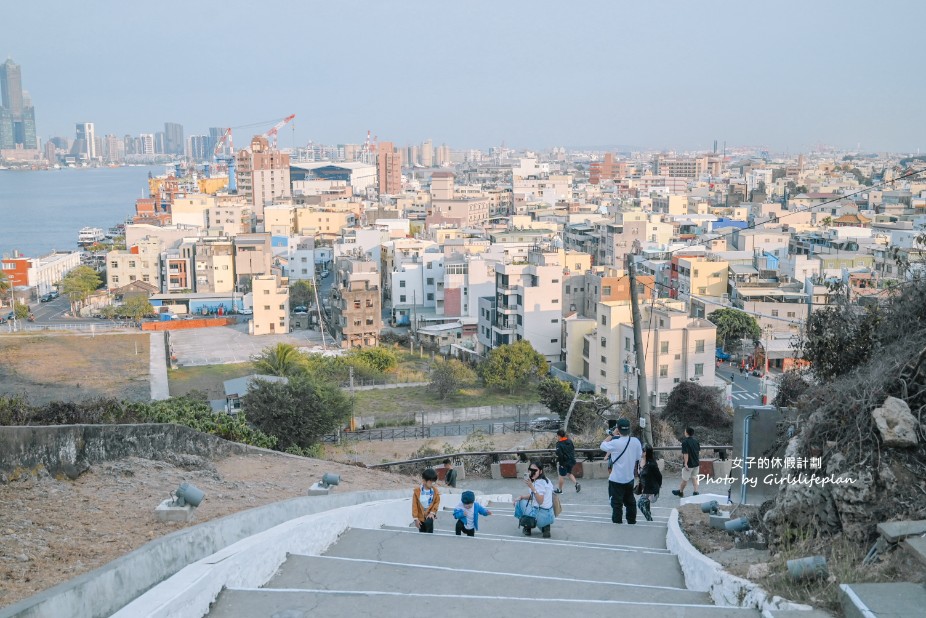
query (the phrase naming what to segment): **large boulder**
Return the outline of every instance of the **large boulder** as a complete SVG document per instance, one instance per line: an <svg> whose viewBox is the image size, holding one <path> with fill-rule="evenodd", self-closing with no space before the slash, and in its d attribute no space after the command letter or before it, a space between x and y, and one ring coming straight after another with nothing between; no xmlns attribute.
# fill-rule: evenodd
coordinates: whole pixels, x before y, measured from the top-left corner
<svg viewBox="0 0 926 618"><path fill-rule="evenodd" d="M888 397L880 408L874 409L871 414L885 446L903 448L916 446L918 441L917 434L917 421L906 402L901 399L893 397Z"/></svg>

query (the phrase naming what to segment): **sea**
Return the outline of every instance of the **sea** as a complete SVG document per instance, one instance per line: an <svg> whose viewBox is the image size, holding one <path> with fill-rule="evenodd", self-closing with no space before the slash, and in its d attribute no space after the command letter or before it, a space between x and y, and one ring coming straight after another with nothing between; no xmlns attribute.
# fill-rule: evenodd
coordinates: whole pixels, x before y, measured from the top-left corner
<svg viewBox="0 0 926 618"><path fill-rule="evenodd" d="M99 227L105 231L133 216L136 199L148 196L148 175L163 175L165 169L162 165L112 168L67 168L36 171L0 170L0 255L11 256L14 250L27 257L37 257L55 250L62 251L77 250L78 231L84 227Z"/></svg>

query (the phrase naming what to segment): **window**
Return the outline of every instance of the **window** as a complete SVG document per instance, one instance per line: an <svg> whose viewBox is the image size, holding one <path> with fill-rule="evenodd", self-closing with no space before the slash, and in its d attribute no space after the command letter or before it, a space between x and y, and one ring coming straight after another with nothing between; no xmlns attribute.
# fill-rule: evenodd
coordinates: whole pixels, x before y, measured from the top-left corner
<svg viewBox="0 0 926 618"><path fill-rule="evenodd" d="M265 289L264 291L263 289L263 293L266 295L269 295L270 293L270 291Z"/></svg>
<svg viewBox="0 0 926 618"><path fill-rule="evenodd" d="M625 337L625 344L624 348L629 350L631 347L630 339L629 337Z"/></svg>
<svg viewBox="0 0 926 618"><path fill-rule="evenodd" d="M669 351L669 342L667 341L662 341L664 342L660 342L660 354L667 354Z"/></svg>
<svg viewBox="0 0 926 618"><path fill-rule="evenodd" d="M603 286L602 289L602 295L605 296L610 296L611 294L611 286Z"/></svg>
<svg viewBox="0 0 926 618"><path fill-rule="evenodd" d="M664 392L660 392L662 393L659 393L659 405L666 405L668 401L668 398L669 394Z"/></svg>
<svg viewBox="0 0 926 618"><path fill-rule="evenodd" d="M695 352L698 353L703 353L705 350L705 340L696 340L695 345Z"/></svg>
<svg viewBox="0 0 926 618"><path fill-rule="evenodd" d="M659 320L659 327L664 327L664 321L661 317Z"/></svg>
<svg viewBox="0 0 926 618"><path fill-rule="evenodd" d="M602 355L600 358L602 363L606 363L607 362L606 357L607 356Z"/></svg>
<svg viewBox="0 0 926 618"><path fill-rule="evenodd" d="M119 263L116 261L111 261L111 268L116 269L119 267ZM4 265L4 268L6 268L6 265Z"/></svg>
<svg viewBox="0 0 926 618"><path fill-rule="evenodd" d="M434 285L434 279L432 278L428 278L426 279L427 285Z"/></svg>
<svg viewBox="0 0 926 618"><path fill-rule="evenodd" d="M130 260L128 266L129 264L129 268L134 268L136 267L136 263L134 260Z"/></svg>
<svg viewBox="0 0 926 618"><path fill-rule="evenodd" d="M606 377L606 371L604 370L600 370L600 373L601 377Z"/></svg>
<svg viewBox="0 0 926 618"><path fill-rule="evenodd" d="M560 279L553 279L552 282L554 284L561 282L558 280Z"/></svg>
<svg viewBox="0 0 926 618"><path fill-rule="evenodd" d="M129 279L130 281L134 281L136 280L136 276L134 275L129 275Z"/></svg>
<svg viewBox="0 0 926 618"><path fill-rule="evenodd" d="M399 297L401 303L405 303L406 301L406 295L400 295L400 299Z"/></svg>
<svg viewBox="0 0 926 618"><path fill-rule="evenodd" d="M427 296L427 300L431 301L434 300L434 293L428 293Z"/></svg>
<svg viewBox="0 0 926 618"><path fill-rule="evenodd" d="M602 348L605 348L607 344L607 341L605 337L602 337L600 340L600 344Z"/></svg>
<svg viewBox="0 0 926 618"><path fill-rule="evenodd" d="M360 309L361 307L361 301L358 299L357 299L353 301L353 305L354 309Z"/></svg>
<svg viewBox="0 0 926 618"><path fill-rule="evenodd" d="M373 306L373 300L369 298L367 298L365 303L367 308L372 308Z"/></svg>
<svg viewBox="0 0 926 618"><path fill-rule="evenodd" d="M551 323L555 324L559 322L559 319L557 318L553 319L551 319Z"/></svg>
<svg viewBox="0 0 926 618"><path fill-rule="evenodd" d="M270 306L268 305L264 305L264 310L268 311L270 310Z"/></svg>
<svg viewBox="0 0 926 618"><path fill-rule="evenodd" d="M791 311L787 312L787 317L792 318L793 318L796 316L795 312Z"/></svg>
<svg viewBox="0 0 926 618"><path fill-rule="evenodd" d="M674 378L673 379L673 383L676 384L680 383L680 378L678 377Z"/></svg>
<svg viewBox="0 0 926 618"><path fill-rule="evenodd" d="M403 280L400 280L399 285L400 288L405 288L406 286L406 282L403 278Z"/></svg>
<svg viewBox="0 0 926 618"><path fill-rule="evenodd" d="M559 303L559 299L553 299L552 302L552 304L557 304Z"/></svg>
<svg viewBox="0 0 926 618"><path fill-rule="evenodd" d="M558 343L558 339L551 339L551 343Z"/></svg>
<svg viewBox="0 0 926 618"><path fill-rule="evenodd" d="M706 295L706 287L699 287L698 290L698 294L704 295L705 293Z"/></svg>
<svg viewBox="0 0 926 618"><path fill-rule="evenodd" d="M279 309L285 311L286 307L285 304L281 304L280 306L279 304Z"/></svg>
<svg viewBox="0 0 926 618"><path fill-rule="evenodd" d="M567 294L567 295L571 293L571 287L570 285L566 285L565 288L565 294Z"/></svg>
<svg viewBox="0 0 926 618"><path fill-rule="evenodd" d="M607 316L605 315L601 315L600 317L600 321L602 325L607 325Z"/></svg>
<svg viewBox="0 0 926 618"><path fill-rule="evenodd" d="M774 308L771 312L772 317L778 317L779 313L779 310L775 309Z"/></svg>
<svg viewBox="0 0 926 618"><path fill-rule="evenodd" d="M704 364L702 363L697 363L694 367L694 373L696 377L699 377L704 375Z"/></svg>
<svg viewBox="0 0 926 618"><path fill-rule="evenodd" d="M150 280L150 275L146 274L144 275L143 276L143 281L145 282L149 282Z"/></svg>
<svg viewBox="0 0 926 618"><path fill-rule="evenodd" d="M668 377L668 366L667 364L665 365L660 365L659 368L659 377L664 378L664 377Z"/></svg>
<svg viewBox="0 0 926 618"><path fill-rule="evenodd" d="M112 279L113 283L119 283L119 277L117 276L113 276Z"/></svg>

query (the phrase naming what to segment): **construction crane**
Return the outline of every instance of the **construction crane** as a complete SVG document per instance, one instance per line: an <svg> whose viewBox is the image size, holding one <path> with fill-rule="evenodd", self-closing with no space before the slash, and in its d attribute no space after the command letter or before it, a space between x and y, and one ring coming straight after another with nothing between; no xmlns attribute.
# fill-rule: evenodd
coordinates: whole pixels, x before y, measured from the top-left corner
<svg viewBox="0 0 926 618"><path fill-rule="evenodd" d="M295 118L295 114L291 114L278 122L270 129L263 134L264 137L272 140L272 145L273 149L277 149L277 138L279 130Z"/></svg>

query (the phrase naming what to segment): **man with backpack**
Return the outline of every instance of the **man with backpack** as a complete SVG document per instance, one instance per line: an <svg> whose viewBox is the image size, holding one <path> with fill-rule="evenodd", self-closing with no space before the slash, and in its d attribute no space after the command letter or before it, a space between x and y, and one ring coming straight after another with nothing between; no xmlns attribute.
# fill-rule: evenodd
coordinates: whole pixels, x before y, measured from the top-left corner
<svg viewBox="0 0 926 618"><path fill-rule="evenodd" d="M572 470L576 463L574 444L566 434L564 428L557 431L558 440L555 449L558 465L559 480L558 481L558 488L554 490L554 493L561 494L565 479L568 476L575 485L575 489L577 493L581 491L581 486L572 472Z"/></svg>
<svg viewBox="0 0 926 618"><path fill-rule="evenodd" d="M636 523L637 508L634 492L634 480L643 452L642 445L638 439L630 436L631 427L629 419L621 418L616 425L616 431L609 435L600 445L600 449L608 454L611 471L609 478L609 492L612 511L612 523L621 524L623 519L623 510L626 510L627 523L632 525Z"/></svg>

